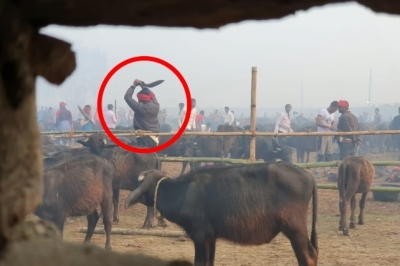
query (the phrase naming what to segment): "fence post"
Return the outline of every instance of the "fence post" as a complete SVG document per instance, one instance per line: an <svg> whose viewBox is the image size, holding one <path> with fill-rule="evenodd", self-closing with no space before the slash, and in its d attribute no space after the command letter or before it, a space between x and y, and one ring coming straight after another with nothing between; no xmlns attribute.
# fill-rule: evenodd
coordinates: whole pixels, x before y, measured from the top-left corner
<svg viewBox="0 0 400 266"><path fill-rule="evenodd" d="M253 161L256 159L256 136L254 135L256 128L256 91L257 67L252 67L252 73L251 94L251 112L250 131L254 134L251 136L250 143L250 157L249 159Z"/></svg>

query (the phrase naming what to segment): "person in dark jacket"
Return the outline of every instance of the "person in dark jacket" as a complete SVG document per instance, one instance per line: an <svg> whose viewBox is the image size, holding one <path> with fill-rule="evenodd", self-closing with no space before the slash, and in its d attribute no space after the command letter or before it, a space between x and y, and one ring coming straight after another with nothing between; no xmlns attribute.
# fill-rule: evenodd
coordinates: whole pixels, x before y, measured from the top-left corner
<svg viewBox="0 0 400 266"><path fill-rule="evenodd" d="M357 117L349 111L349 103L341 99L338 104L338 110L341 115L338 122L337 129L338 132L348 132L359 131L359 125ZM346 157L352 155L356 155L356 146L358 149L361 144L361 137L354 135L342 135L344 136L339 136L338 141L340 152L340 160L342 160Z"/></svg>
<svg viewBox="0 0 400 266"><path fill-rule="evenodd" d="M143 81L136 79L133 84L126 92L124 98L129 107L134 111L134 117L133 126L135 130L140 130L153 132L157 133L160 132L160 125L158 119L158 115L160 108L160 106L153 92L148 88L146 86ZM153 147L157 146L159 142L158 137L152 136L145 136L141 137L136 138L138 146L145 147ZM134 91L137 86L139 86L143 89L137 94L138 101L132 98Z"/></svg>
<svg viewBox="0 0 400 266"><path fill-rule="evenodd" d="M399 115L395 116L392 121L389 127L390 130L400 130L400 106L398 110ZM399 148L399 153L398 160L400 160L400 135L392 135L397 145L398 150Z"/></svg>

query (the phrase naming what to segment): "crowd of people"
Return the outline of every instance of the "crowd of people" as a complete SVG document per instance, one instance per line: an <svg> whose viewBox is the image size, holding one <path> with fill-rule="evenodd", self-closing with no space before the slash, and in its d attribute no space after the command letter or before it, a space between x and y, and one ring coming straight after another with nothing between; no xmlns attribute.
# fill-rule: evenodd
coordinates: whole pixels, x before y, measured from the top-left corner
<svg viewBox="0 0 400 266"><path fill-rule="evenodd" d="M155 95L143 81L136 79L126 92L123 98L131 110L127 112L120 108L115 114L113 104L108 104L104 116L106 125L111 129L115 129L118 125L151 132L160 132L160 125L167 123L167 113L165 109L161 110L160 105ZM42 107L38 114L38 120L44 130L50 130L67 131L79 127L80 130L89 131L101 128L97 111L93 113L91 105L86 105L80 110L81 116L74 123L71 111L67 109L67 103L59 102L59 108L53 116L53 107ZM329 132L334 130L342 132L359 131L359 121L365 119L365 115L357 117L349 110L349 104L346 100L334 101L326 108L320 109L315 120L319 132ZM193 97L186 131L214 131L220 124L240 126L249 124L241 113L240 119L235 118L234 111L226 106L223 112L215 110L206 117L203 109L199 113L196 108L197 103ZM362 141L360 136L354 135L346 135L334 138L340 148L340 160L349 155L357 154ZM305 118L302 113L295 113L295 118L291 116L292 105L286 104L285 111L278 115L275 125L274 132L279 133L293 132L291 124L294 119L298 122ZM321 136L318 140L318 161L332 161L333 137ZM160 143L157 136L142 136L137 138L138 145L145 147L155 147ZM179 109L177 127L181 127L188 111L184 103L179 103ZM393 130L400 130L400 107L399 114L392 120L389 128ZM379 108L376 108L373 123L377 125L383 122ZM133 97L134 91L138 86L142 89L136 94L137 100ZM336 110L341 114L336 123L335 119ZM277 138L278 143L284 144L285 138ZM397 144L400 149L400 137L397 137Z"/></svg>
<svg viewBox="0 0 400 266"><path fill-rule="evenodd" d="M343 132L355 132L360 131L359 120L350 110L350 106L348 102L344 100L334 101L326 108L320 109L317 115L315 123L316 123L318 132L330 132L334 131ZM327 162L332 161L333 145L334 141L336 141L339 147L339 156L341 160L350 155L358 155L359 148L362 143L362 138L358 135L347 135L345 134L341 136L317 136L317 162ZM278 117L275 124L275 133L282 133L293 132L291 125L293 119L290 112L292 108L291 104L287 104L284 111ZM395 116L389 125L389 129L394 130L400 130L400 106L398 110L399 115ZM373 125L380 125L383 121L379 108L376 108L374 118L372 122ZM395 135L396 144L400 152L400 136ZM341 115L337 121L335 121L335 114L337 110ZM278 143L284 144L286 138L278 138ZM317 178L319 175L318 169L316 169L314 174ZM325 168L325 175L328 175L329 168ZM400 161L400 153L398 158Z"/></svg>

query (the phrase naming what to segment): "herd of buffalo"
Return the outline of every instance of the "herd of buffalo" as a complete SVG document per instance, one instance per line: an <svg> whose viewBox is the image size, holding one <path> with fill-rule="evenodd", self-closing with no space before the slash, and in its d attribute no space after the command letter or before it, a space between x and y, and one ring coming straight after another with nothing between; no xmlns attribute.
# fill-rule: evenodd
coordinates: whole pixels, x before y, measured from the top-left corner
<svg viewBox="0 0 400 266"><path fill-rule="evenodd" d="M100 216L102 215L106 237L105 249L111 250L111 224L119 222L118 207L120 189L131 191L125 201L125 208L141 203L147 207L147 214L142 228L151 228L157 226L165 226L164 218L182 227L194 244L195 250L194 264L198 266L203 265L214 265L216 239L221 238L244 245L259 245L268 243L281 232L290 240L299 265L318 265L318 246L316 225L317 215L317 190L315 178L307 171L291 163L292 147L281 146L271 137L256 137L257 159L263 159L266 163L247 165L217 165L209 166L191 165L192 170L185 174L184 163L181 173L178 177L172 176L161 169L160 155L155 153L141 154L133 153L116 146L104 133L94 133L87 138L78 141L83 147L75 148L55 145L50 137L42 136L44 179L43 204L34 213L41 218L52 221L62 233L66 217L87 216L88 227L84 242L90 242ZM347 205L351 203L350 229L355 227L355 193L362 193L358 224L364 224L363 213L365 205L365 199L375 175L373 165L363 156L349 156L342 161L338 170L339 206L341 217L338 227L345 235L349 235L346 214ZM197 136L189 138L182 137L162 153L171 156L185 156L218 157L230 154L232 158L244 158L249 155L249 138L242 136ZM308 207L312 199L312 218L310 239L307 228L307 219ZM221 125L217 131L228 131L247 130L230 126ZM300 143L305 144L305 141L298 141L294 138L292 142L296 149L301 151ZM127 138L119 138L124 142L132 144L135 139ZM156 210L161 214L156 225ZM170 131L167 125L163 125L163 132ZM168 140L160 136L160 143ZM278 158L283 162L275 162ZM100 205L101 213L97 209Z"/></svg>

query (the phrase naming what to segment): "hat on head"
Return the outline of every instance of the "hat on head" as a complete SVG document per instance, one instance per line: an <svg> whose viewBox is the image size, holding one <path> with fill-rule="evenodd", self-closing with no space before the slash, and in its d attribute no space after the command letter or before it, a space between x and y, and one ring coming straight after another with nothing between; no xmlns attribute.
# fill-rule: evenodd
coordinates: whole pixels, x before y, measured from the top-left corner
<svg viewBox="0 0 400 266"><path fill-rule="evenodd" d="M343 100L339 100L338 105L338 107L342 107L349 108L349 103L347 101Z"/></svg>

